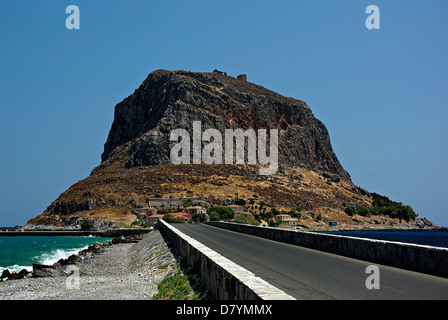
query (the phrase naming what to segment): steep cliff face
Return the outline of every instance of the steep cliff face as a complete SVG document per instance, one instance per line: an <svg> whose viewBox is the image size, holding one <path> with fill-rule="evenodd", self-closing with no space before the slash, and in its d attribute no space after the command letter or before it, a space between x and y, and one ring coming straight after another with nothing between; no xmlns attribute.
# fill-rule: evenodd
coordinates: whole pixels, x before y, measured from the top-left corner
<svg viewBox="0 0 448 320"><path fill-rule="evenodd" d="M312 112L305 102L280 95L255 84L217 73L206 73L157 70L150 74L140 87L130 96L115 106L114 120L102 156L102 163L94 172L108 166L115 161L123 162L127 167L150 166L170 163L170 149L174 143L170 141L170 134L174 129L183 128L191 132L193 121L201 121L202 131L213 127L223 133L227 129L268 129L278 129L279 134L278 151L278 160L281 165L306 168L338 175L342 179L350 181L350 175L344 170L333 151L328 132L324 124L314 117Z"/></svg>

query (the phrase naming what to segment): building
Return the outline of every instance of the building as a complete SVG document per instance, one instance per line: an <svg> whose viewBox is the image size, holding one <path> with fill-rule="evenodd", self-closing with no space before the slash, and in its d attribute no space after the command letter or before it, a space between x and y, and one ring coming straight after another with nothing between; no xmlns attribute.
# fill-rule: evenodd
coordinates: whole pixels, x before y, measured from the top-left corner
<svg viewBox="0 0 448 320"><path fill-rule="evenodd" d="M216 69L215 70L214 68L213 73L217 73L223 75L227 75L227 73Z"/></svg>
<svg viewBox="0 0 448 320"><path fill-rule="evenodd" d="M280 215L275 215L273 218L274 223L278 223L280 227L294 227L298 225L299 224L299 220L298 218L294 218L287 214L278 214Z"/></svg>
<svg viewBox="0 0 448 320"><path fill-rule="evenodd" d="M145 212L141 212L137 213L137 218L139 221L143 221L147 219L148 214Z"/></svg>
<svg viewBox="0 0 448 320"><path fill-rule="evenodd" d="M155 223L160 219L162 219L164 215L158 214L153 214L155 215L148 216L147 219L147 225L150 226L154 226Z"/></svg>
<svg viewBox="0 0 448 320"><path fill-rule="evenodd" d="M242 75L238 75L237 78L238 79L243 81L247 81L247 75L245 74L240 74Z"/></svg>
<svg viewBox="0 0 448 320"><path fill-rule="evenodd" d="M233 209L234 212L239 211L244 211L244 210L243 206L237 205L229 205L225 207Z"/></svg>
<svg viewBox="0 0 448 320"><path fill-rule="evenodd" d="M157 210L158 212L157 208L153 207L149 207L144 209L149 217L151 215L157 214Z"/></svg>
<svg viewBox="0 0 448 320"><path fill-rule="evenodd" d="M188 220L190 220L192 215L190 213L184 212L175 212L177 213L172 213L170 214L174 217L182 218L187 221Z"/></svg>
<svg viewBox="0 0 448 320"><path fill-rule="evenodd" d="M200 206L191 206L193 207L189 207L185 208L185 212L190 214L192 215L198 213L206 214L206 209Z"/></svg>
<svg viewBox="0 0 448 320"><path fill-rule="evenodd" d="M199 200L199 197L184 197L174 198L176 197L166 198L156 197L154 198L149 198L146 200L150 203L150 207L153 207L161 209L162 208L166 210L178 208L176 207L181 206L184 201L189 200L194 201Z"/></svg>

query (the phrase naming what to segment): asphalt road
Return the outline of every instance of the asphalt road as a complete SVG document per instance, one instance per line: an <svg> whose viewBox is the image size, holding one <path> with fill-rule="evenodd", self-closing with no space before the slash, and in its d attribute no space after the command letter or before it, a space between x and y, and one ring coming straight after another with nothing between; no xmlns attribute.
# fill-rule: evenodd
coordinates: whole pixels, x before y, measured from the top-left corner
<svg viewBox="0 0 448 320"><path fill-rule="evenodd" d="M280 289L298 299L305 300L328 299L397 300L423 299L440 300L448 300L448 279L381 265L377 264L379 271L379 289L367 289L366 282L371 273L366 273L366 269L372 263L288 244L265 239L201 224L172 224L179 230L241 266Z"/></svg>

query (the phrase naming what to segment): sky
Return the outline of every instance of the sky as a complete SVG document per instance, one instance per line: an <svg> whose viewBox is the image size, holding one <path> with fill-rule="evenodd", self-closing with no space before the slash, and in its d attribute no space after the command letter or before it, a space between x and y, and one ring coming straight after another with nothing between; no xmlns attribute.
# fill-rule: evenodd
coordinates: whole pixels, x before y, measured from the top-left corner
<svg viewBox="0 0 448 320"><path fill-rule="evenodd" d="M210 72L216 68L234 76L245 73L249 81L284 95L305 101L316 117L324 123L329 131L334 151L356 185L412 206L419 215L439 225L448 226L448 213L445 208L448 191L447 149L448 53L448 0L393 0L297 0L293 1L239 0L213 1L91 0L18 0L0 2L0 226L24 225L29 219L38 215L72 184L87 177L98 163L112 123L115 105L134 92L150 72L159 69ZM68 29L65 22L72 14L65 11L70 4L79 7L79 29ZM368 29L365 24L371 13L365 13L370 4L379 8L379 29Z"/></svg>

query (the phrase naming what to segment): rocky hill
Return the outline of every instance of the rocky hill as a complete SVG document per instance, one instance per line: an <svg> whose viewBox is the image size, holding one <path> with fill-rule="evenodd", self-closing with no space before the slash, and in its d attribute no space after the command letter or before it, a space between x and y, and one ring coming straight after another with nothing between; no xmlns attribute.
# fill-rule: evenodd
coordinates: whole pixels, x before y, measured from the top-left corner
<svg viewBox="0 0 448 320"><path fill-rule="evenodd" d="M283 96L258 85L217 72L207 73L158 70L151 73L134 93L115 106L114 120L104 147L101 164L93 169L90 176L74 185L64 192L40 215L30 220L28 225L47 224L62 226L74 225L86 216L105 225L120 224L129 225L135 218L132 211L145 205L149 197L177 197L196 196L209 205L229 204L237 198L245 201L248 209L256 213L264 209L295 210L298 206L303 209L301 223L314 228L331 220L337 220L348 226L369 224L386 225L392 221L386 217L350 217L343 211L347 206L360 207L371 205L372 200L368 193L353 184L349 174L342 166L332 148L329 135L325 125L314 116L310 108L303 101ZM256 164L173 164L170 158L170 150L176 142L169 139L173 130L181 128L191 133L193 121L200 121L202 131L211 128L224 132L228 129L278 129L278 171L273 175L260 175ZM322 219L316 221L314 216L320 212Z"/></svg>

